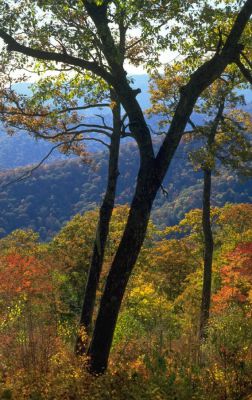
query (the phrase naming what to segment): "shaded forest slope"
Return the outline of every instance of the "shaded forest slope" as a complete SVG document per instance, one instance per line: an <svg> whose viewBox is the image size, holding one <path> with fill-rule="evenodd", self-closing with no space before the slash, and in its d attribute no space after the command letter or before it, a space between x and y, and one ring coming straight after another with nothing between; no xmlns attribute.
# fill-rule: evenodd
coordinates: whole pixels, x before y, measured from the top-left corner
<svg viewBox="0 0 252 400"><path fill-rule="evenodd" d="M21 176L30 167L13 169L0 174L0 223L1 235L3 236L18 228L31 228L39 233L42 240L47 240L58 232L62 225L76 214L92 209L100 204L106 185L107 163L107 152L94 153L90 164L85 164L77 159L60 160L43 166L37 170L28 178L22 181L5 186L10 182ZM164 181L165 192L160 192L155 202L152 218L160 226L175 224L183 217L184 213L193 208L201 206L202 177L200 172L195 173L187 158L188 146L182 144L177 152L170 170L165 182ZM252 203L252 180L242 181L232 173L222 170L220 174L214 177L213 188L212 204L220 206L227 202L238 203ZM130 202L134 189L138 160L138 152L135 144L130 142L122 145L120 157L120 174L116 200L116 204L124 204Z"/></svg>

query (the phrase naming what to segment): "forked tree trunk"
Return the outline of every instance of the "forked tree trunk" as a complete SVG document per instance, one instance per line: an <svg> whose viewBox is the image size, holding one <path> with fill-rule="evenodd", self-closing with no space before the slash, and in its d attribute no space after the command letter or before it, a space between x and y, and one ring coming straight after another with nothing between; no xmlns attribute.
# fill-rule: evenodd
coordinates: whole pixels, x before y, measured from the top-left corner
<svg viewBox="0 0 252 400"><path fill-rule="evenodd" d="M132 202L130 212L125 230L121 241L110 270L103 295L101 300L100 307L88 353L90 357L90 363L89 368L91 373L96 374L103 373L106 369L116 323L123 297L128 281L144 240L150 215L151 208L158 188L151 190L144 190L151 186L151 179L146 179L144 183L139 180L136 188L136 192Z"/></svg>
<svg viewBox="0 0 252 400"><path fill-rule="evenodd" d="M204 262L203 283L201 304L200 319L199 336L201 340L205 337L206 333L206 326L208 321L210 308L211 294L212 270L213 249L214 249L213 241L213 237L211 225L211 174L212 176L211 169L206 168L204 171L203 203L202 216L202 223L204 239Z"/></svg>
<svg viewBox="0 0 252 400"><path fill-rule="evenodd" d="M108 22L107 9L109 2L105 1L98 7L96 3L87 1L85 5L87 11L94 23L103 46L104 55L112 71L111 80L112 85L116 91L129 119L129 129L136 140L140 151L141 163L136 190L131 207L125 230L113 262L107 279L90 345L88 351L90 358L90 371L96 374L103 373L106 369L116 323L120 307L127 284L129 278L141 248L145 235L153 201L168 169L194 106L199 96L225 69L228 64L233 62L239 50L238 41L251 15L252 4L249 0L244 4L220 53L218 52L208 61L203 64L192 74L188 83L181 90L181 96L175 112L167 135L155 159L149 128L148 130L141 109L133 96L133 91L129 87L126 77L120 52L115 44Z"/></svg>
<svg viewBox="0 0 252 400"><path fill-rule="evenodd" d="M166 143L167 148L167 156L164 163L162 159L162 152L166 150L163 146L156 157L148 157L148 159L142 158L134 197L132 202L128 219L123 236L120 243L109 273L107 279L103 295L101 299L99 310L88 352L89 360L89 371L93 374L101 374L106 370L116 324L120 308L128 281L142 246L145 236L153 202L159 189L180 141L180 137L174 137L168 135L168 139ZM183 100L175 112L178 118L174 118L170 128L170 134L174 131L178 131L183 132L187 121L191 113L193 102L188 106L187 113L183 113Z"/></svg>
<svg viewBox="0 0 252 400"><path fill-rule="evenodd" d="M91 332L93 315L96 297L96 294L98 286L103 263L106 244L109 232L109 227L115 201L116 187L119 173L118 168L118 164L120 141L121 124L120 111L120 103L115 103L113 110L113 132L111 136L108 171L108 179L106 191L102 204L99 211L99 218L96 233L91 262L88 275L85 291L80 321L80 328L85 328L84 329L88 337ZM77 337L76 341L75 350L76 354L81 355L86 353L87 347L87 337L83 336L82 329L80 329L80 333Z"/></svg>

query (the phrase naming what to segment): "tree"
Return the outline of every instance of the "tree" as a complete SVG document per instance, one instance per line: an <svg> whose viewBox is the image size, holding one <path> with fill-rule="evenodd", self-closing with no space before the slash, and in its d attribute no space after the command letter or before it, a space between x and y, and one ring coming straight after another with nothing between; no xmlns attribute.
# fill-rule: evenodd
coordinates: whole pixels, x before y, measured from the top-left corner
<svg viewBox="0 0 252 400"><path fill-rule="evenodd" d="M90 357L90 370L95 373L101 373L106 369L114 331L123 296L130 276L141 248L145 235L153 202L165 176L197 99L204 90L224 71L227 66L235 61L244 47L240 42L252 12L252 0L245 1L239 12L235 12L229 20L231 25L228 30L225 42L219 43L218 35L209 37L212 42L212 51L207 60L198 59L198 65L186 83L181 89L181 95L168 132L156 156L152 144L151 135L136 97L138 91L132 89L126 75L124 64L125 58L136 64L132 50L140 41L149 44L148 49L143 48L144 57L151 48L154 59L162 47L172 45L172 40L160 37L160 26L166 26L173 32L172 20L181 21L188 16L197 2L180 2L170 8L170 1L164 2L154 1L152 7L145 0L140 6L138 1L126 2L103 0L105 1L82 1L74 5L69 2L56 3L26 2L13 10L6 1L2 2L3 19L1 25L0 37L6 42L7 50L50 62L56 62L90 71L105 80L114 90L127 114L131 134L138 144L140 155L140 164L135 191L124 233L108 275L88 353ZM135 41L130 43L131 30L137 22L140 27L140 37ZM48 15L41 24L43 14ZM179 40L185 40L182 32ZM176 36L180 34L179 27L176 32ZM209 33L211 24L208 20ZM153 64L153 57L148 56ZM18 37L22 30L22 37ZM10 23L13 28L9 29ZM27 22L29 17L29 27Z"/></svg>
<svg viewBox="0 0 252 400"><path fill-rule="evenodd" d="M221 277L222 285L219 291L213 297L215 313L219 313L229 306L232 303L240 306L245 305L251 300L252 288L251 290L252 278L251 270L252 250L252 243L250 242L238 244L234 250L226 256L227 261L227 265L224 265L221 269Z"/></svg>
<svg viewBox="0 0 252 400"><path fill-rule="evenodd" d="M88 162L87 152L82 143L89 141L97 142L109 149L108 173L107 188L100 209L89 272L80 320L80 327L84 327L85 331L90 335L96 293L100 277L111 216L114 207L117 179L119 174L118 163L120 140L122 133L122 126L120 104L113 90L108 93L107 87L102 81L87 74L83 77L77 72L72 78L70 83L66 80L66 72L62 72L57 76L41 78L37 84L30 86L33 96L21 95L15 92L12 78L8 73L6 82L2 81L0 111L2 120L7 130L13 133L17 130L25 130L37 139L44 139L57 143L52 149L59 148L65 153L73 153L81 156L84 161ZM99 117L102 122L92 121L86 121L85 110L100 109L110 106L113 120L112 127L108 126L103 115L96 115L96 121ZM81 337L77 336L76 353L85 353L86 344L82 343ZM51 152L36 166L32 170L37 169ZM31 173L30 171L16 180L21 180ZM51 97L53 97L52 104L46 104ZM80 99L85 102L84 106L79 104ZM127 134L124 129L123 136Z"/></svg>
<svg viewBox="0 0 252 400"><path fill-rule="evenodd" d="M252 204L240 204L226 204L218 218L220 227L216 233L217 240L223 243L224 247L223 251L227 253L232 252L237 245L242 242L246 242L251 241L252 237ZM230 239L225 241L225 237Z"/></svg>
<svg viewBox="0 0 252 400"><path fill-rule="evenodd" d="M211 198L212 174L218 170L221 165L235 171L241 175L251 175L251 141L250 137L251 127L251 114L239 108L246 104L244 98L236 92L244 83L244 79L235 71L229 68L225 73L210 86L200 97L200 101L197 105L196 109L200 116L206 122L198 124L193 122L194 117L190 118L191 131L184 132L185 140L191 141L193 139L193 150L189 151L189 156L196 170L201 169L203 173L202 216L202 227L204 239L204 263L203 282L199 336L202 340L206 334L206 325L209 318L211 295L212 268L214 248L214 240L211 225ZM148 113L160 114L162 118L159 125L163 126L168 123L175 108L179 97L179 85L186 80L187 71L179 61L171 68L167 67L163 77L158 73L154 75L151 88L153 107ZM175 74L176 79L172 79Z"/></svg>
<svg viewBox="0 0 252 400"><path fill-rule="evenodd" d="M250 124L246 127L246 120L251 119L241 110L234 111L233 108L239 100L233 91L233 83L231 78L231 87L224 87L220 85L219 92L216 97L217 114L209 127L209 131L204 132L207 136L206 154L205 161L200 165L203 171L204 179L203 191L202 224L204 236L204 267L203 284L201 306L201 313L199 335L201 339L205 337L206 333L206 326L208 321L210 309L211 294L212 267L214 247L214 242L211 224L211 178L212 174L216 168L217 161L223 162L226 167L230 167L235 170L240 174L249 172L248 167L251 160L251 145L248 136L250 132Z"/></svg>
<svg viewBox="0 0 252 400"><path fill-rule="evenodd" d="M37 368L44 371L48 366L49 358L53 351L57 334L57 330L59 319L59 310L60 308L56 285L55 275L59 267L44 248L38 244L36 234L30 231L26 232L19 230L3 239L0 244L2 251L0 258L0 274L1 282L0 286L1 300L1 354L5 359L7 368L11 371L13 367L19 364L31 371Z"/></svg>
<svg viewBox="0 0 252 400"><path fill-rule="evenodd" d="M87 333L91 334L91 327L96 295L103 263L106 244L108 236L110 222L115 202L116 189L117 179L119 174L118 167L119 150L121 133L121 124L120 105L113 93L111 97L113 104L112 108L113 116L113 130L111 135L111 139L109 153L108 178L106 191L99 213L99 218L96 231L96 235L88 277L84 297L80 321L80 327L84 327ZM86 350L86 345L82 340L81 336L77 336L76 349L77 354L83 354Z"/></svg>

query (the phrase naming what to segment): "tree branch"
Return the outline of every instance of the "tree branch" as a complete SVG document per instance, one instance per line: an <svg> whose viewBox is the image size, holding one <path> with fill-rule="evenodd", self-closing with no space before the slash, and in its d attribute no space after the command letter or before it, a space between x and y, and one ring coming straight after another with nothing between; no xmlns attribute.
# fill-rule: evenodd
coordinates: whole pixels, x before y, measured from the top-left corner
<svg viewBox="0 0 252 400"><path fill-rule="evenodd" d="M61 114L70 112L75 111L80 111L89 109L93 108L97 108L110 107L109 103L100 103L92 105L87 105L75 107L69 107L59 110L55 110L43 113L29 113L25 112L22 108L18 107L19 112L5 110L0 108L0 114L9 115L13 115L13 116L17 115L21 115L29 117L45 117L49 116L53 114Z"/></svg>
<svg viewBox="0 0 252 400"><path fill-rule="evenodd" d="M89 138L83 138L78 141L95 141L100 143L105 146L109 149L110 149L110 145L106 143L102 140L97 138L93 138L87 137Z"/></svg>
<svg viewBox="0 0 252 400"><path fill-rule="evenodd" d="M252 63L244 52L241 52L241 55L250 67L251 69L252 67Z"/></svg>
<svg viewBox="0 0 252 400"><path fill-rule="evenodd" d="M194 131L197 130L197 127L194 123L190 117L188 120L188 122L191 126Z"/></svg>
<svg viewBox="0 0 252 400"><path fill-rule="evenodd" d="M252 84L252 74L249 69L246 68L242 62L241 61L239 56L236 61L236 65L237 65L242 74L249 83Z"/></svg>
<svg viewBox="0 0 252 400"><path fill-rule="evenodd" d="M66 129L66 132L71 132L71 130L75 130L82 127L93 128L94 128L94 130L98 129L103 132L106 136L110 137L112 135L109 133L105 131L108 130L112 132L113 132L113 128L111 127L95 124L89 124L81 123L77 125Z"/></svg>
<svg viewBox="0 0 252 400"><path fill-rule="evenodd" d="M252 13L252 0L247 0L238 15L222 49L219 54L215 54L212 58L199 67L191 76L188 83L181 90L180 100L179 101L170 127L156 158L156 167L158 176L160 176L160 181L162 181L164 177L182 136L187 123L193 110L195 104L200 94L218 78L229 64L236 62L238 54L241 52L244 46L239 43L240 38Z"/></svg>
<svg viewBox="0 0 252 400"><path fill-rule="evenodd" d="M20 53L34 58L44 60L48 60L63 63L75 66L91 71L105 80L109 83L113 85L113 80L112 75L97 63L89 61L63 53L57 53L48 51L44 51L39 49L34 49L21 44L16 41L12 36L7 33L2 29L0 29L0 36L4 41L7 45L7 51L15 51Z"/></svg>
<svg viewBox="0 0 252 400"><path fill-rule="evenodd" d="M6 184L2 185L1 188L3 189L15 183L21 182L22 181L30 177L34 171L38 169L50 156L53 152L54 150L63 145L67 143L65 142L61 142L51 148L49 152L45 155L41 161L32 168L27 171L19 177L13 180L12 180ZM72 140L68 142L72 142Z"/></svg>

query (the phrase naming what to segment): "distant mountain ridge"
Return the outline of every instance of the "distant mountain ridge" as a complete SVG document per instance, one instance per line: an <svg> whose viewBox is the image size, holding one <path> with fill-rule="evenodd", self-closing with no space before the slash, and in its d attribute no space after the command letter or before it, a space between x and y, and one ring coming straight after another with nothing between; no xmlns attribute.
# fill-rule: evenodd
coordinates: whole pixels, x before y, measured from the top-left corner
<svg viewBox="0 0 252 400"><path fill-rule="evenodd" d="M30 164L37 163L49 152L53 145L43 140L35 140L26 133L19 132L13 136L8 136L0 126L0 171L2 171L18 167L23 167ZM150 106L150 101L148 93L148 82L149 78L148 75L138 75L132 76L133 82L134 80L133 86L141 89L141 93L137 96L144 110ZM47 162L52 162L56 160L66 160L67 158L58 151L56 149L50 156ZM15 85L17 92L29 95L29 85L25 83ZM102 150L102 146L94 142L88 142L87 147L90 152ZM95 111L91 111L87 117L87 122L90 122ZM99 113L101 113L100 109Z"/></svg>
<svg viewBox="0 0 252 400"><path fill-rule="evenodd" d="M43 140L35 140L26 133L19 132L13 136L9 136L2 130L0 125L0 171L2 171L18 167L22 167L30 164L37 163L49 152L53 145ZM150 107L150 96L148 89L149 76L145 74L141 75L132 75L133 85L134 88L140 88L142 92L138 95L138 99L144 110ZM56 149L50 156L47 162L52 162L56 160L66 160L67 158L58 151ZM87 142L87 149L91 152L101 151L103 149L101 145L93 142ZM248 104L246 108L250 111L252 111L252 90L245 90L244 93ZM16 87L18 91L25 94L29 94L28 84L17 84ZM158 117L154 117L146 122L157 130L157 121ZM199 121L201 118L194 114L195 122ZM92 113L87 118L88 121L92 120Z"/></svg>
<svg viewBox="0 0 252 400"><path fill-rule="evenodd" d="M84 164L78 159L57 161L43 166L37 170L26 180L6 186L10 182L24 174L25 169L17 169L0 173L0 229L3 236L18 228L30 228L40 233L41 240L48 240L59 231L63 224L75 215L97 207L101 202L106 185L107 173L107 152L100 152L93 155L93 161L91 165ZM202 177L200 173L195 173L186 156L188 150L186 145L182 144L175 156L164 185L168 193L168 197L160 192L155 202L152 215L155 222L160 226L175 224L190 209L201 206L202 186ZM252 180L242 182L235 176L222 170L220 175L213 179L213 191L212 204L220 206L227 202L238 203L252 202ZM133 195L138 165L138 150L134 142L129 142L122 145L120 155L120 173L117 191L116 204L122 204L129 203Z"/></svg>
<svg viewBox="0 0 252 400"><path fill-rule="evenodd" d="M85 165L77 158L70 159L56 151L51 155L46 164L35 171L31 177L21 182L6 186L10 182L24 173L24 167L29 170L31 166L39 162L50 150L53 145L43 140L35 140L25 133L19 133L12 137L0 132L0 229L3 236L18 228L31 228L39 232L42 240L48 240L75 214L97 207L100 203L106 186L107 172L107 152L101 151L102 147L95 144L89 145L90 156L93 160L92 165ZM175 224L189 209L201 206L202 184L201 174L193 172L192 167L188 161L188 147L182 143L177 151L164 184L168 191L168 197L161 193L157 197L152 215L156 223L161 226ZM120 157L120 174L116 200L117 204L124 204L130 202L133 193L138 165L138 151L135 143L128 139L123 139ZM252 202L252 180L241 182L238 177L222 170L220 176L215 177L213 181L213 205L222 205L226 202ZM150 107L148 89L148 75L135 76L134 88L140 87L142 92L137 96L143 108ZM149 123L154 129L157 124L157 119L155 116ZM251 91L246 92L247 101L252 99ZM252 102L245 107L252 112ZM202 118L194 114L194 118ZM20 86L20 90L25 89Z"/></svg>

